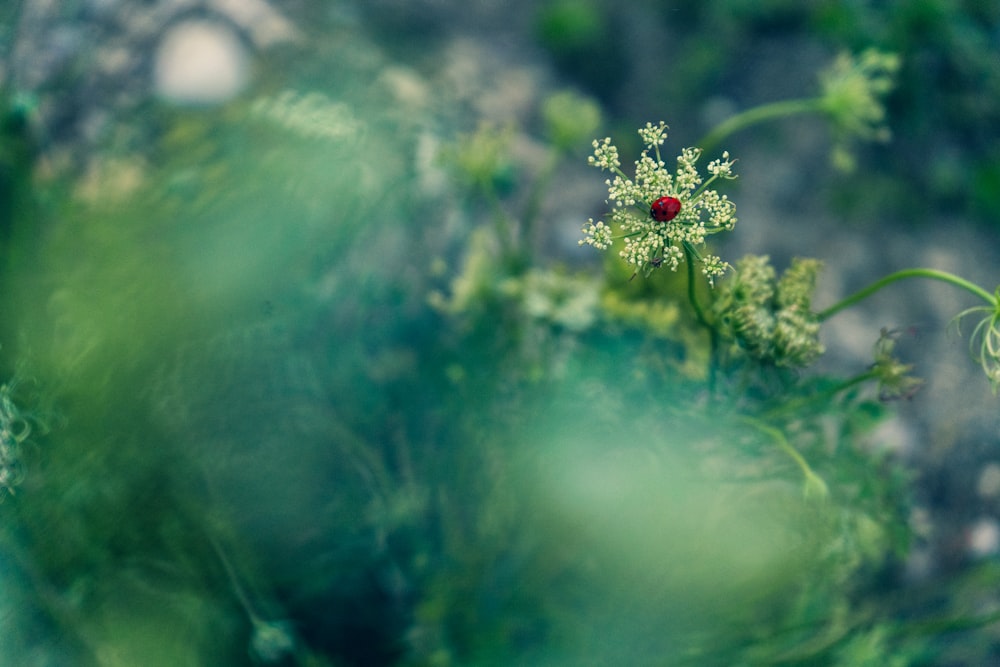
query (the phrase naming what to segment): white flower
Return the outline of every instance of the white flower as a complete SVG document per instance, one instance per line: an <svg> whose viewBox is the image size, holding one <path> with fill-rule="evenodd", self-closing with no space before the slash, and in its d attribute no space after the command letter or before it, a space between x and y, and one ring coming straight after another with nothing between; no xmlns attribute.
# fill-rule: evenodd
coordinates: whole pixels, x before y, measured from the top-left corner
<svg viewBox="0 0 1000 667"><path fill-rule="evenodd" d="M647 146L655 146L662 145L667 137L667 132L668 126L661 120L657 125L647 122L645 127L638 130L640 137Z"/></svg>
<svg viewBox="0 0 1000 667"><path fill-rule="evenodd" d="M608 248L612 243L612 230L603 222L594 223L593 219L589 219L583 230L586 236L578 242L581 245L587 244L602 250Z"/></svg>
<svg viewBox="0 0 1000 667"><path fill-rule="evenodd" d="M714 283L715 279L724 275L727 270L732 267L718 257L713 255L706 255L702 260L702 272L708 279L710 284L714 287Z"/></svg>
<svg viewBox="0 0 1000 667"><path fill-rule="evenodd" d="M611 144L611 137L607 137L601 142L593 140L594 154L588 159L588 163L602 169L615 170L620 167L620 163L617 148Z"/></svg>
<svg viewBox="0 0 1000 667"><path fill-rule="evenodd" d="M707 165L707 169L711 174L725 178L735 178L732 172L733 161L730 160L730 156L728 151L724 151L721 158L713 161Z"/></svg>
<svg viewBox="0 0 1000 667"><path fill-rule="evenodd" d="M667 126L661 122L655 125L648 123L637 131L646 146L634 164L634 176L630 177L621 170L618 151L609 138L593 141L594 152L587 163L613 174L607 181L609 202L613 207L610 214L610 223L589 221L583 228L584 238L579 242L602 250L610 248L616 238L624 240L619 255L628 263L647 273L664 266L676 271L685 257L699 262L710 282L725 272L728 264L713 255L700 256L696 249L704 245L707 236L732 229L736 222L735 205L725 196L708 187L717 179L734 179L733 162L727 152L707 165L708 179L703 178L697 167L702 151L694 147L684 148L676 161L676 169L671 173L661 157L659 147L665 142ZM671 197L680 201L680 210L669 220L654 219L650 211L652 204L662 197Z"/></svg>

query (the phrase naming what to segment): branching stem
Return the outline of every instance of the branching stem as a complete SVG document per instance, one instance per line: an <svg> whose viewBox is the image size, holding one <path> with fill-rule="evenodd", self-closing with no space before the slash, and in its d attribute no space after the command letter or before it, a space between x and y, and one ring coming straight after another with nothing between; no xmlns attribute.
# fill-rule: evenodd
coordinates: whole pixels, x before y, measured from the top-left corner
<svg viewBox="0 0 1000 667"><path fill-rule="evenodd" d="M752 418L742 418L743 421L774 441L779 448L795 462L802 472L805 480L804 492L807 497L818 499L824 499L828 494L828 489L824 481L814 471L802 455L788 440L780 429Z"/></svg>
<svg viewBox="0 0 1000 667"><path fill-rule="evenodd" d="M784 100L757 106L732 116L718 125L697 144L705 151L709 151L720 143L724 139L733 134L757 123L803 113L824 113L823 97Z"/></svg>
<svg viewBox="0 0 1000 667"><path fill-rule="evenodd" d="M878 377L877 373L873 370L868 370L814 395L801 397L786 401L775 407L765 411L763 415L770 418L791 412L795 412L811 404L825 405L836 396L853 387Z"/></svg>
<svg viewBox="0 0 1000 667"><path fill-rule="evenodd" d="M824 321L842 310L866 298L884 287L903 279L919 277L942 281L965 290L981 298L994 308L998 306L996 297L977 285L948 272L925 268L914 268L901 270L888 275L876 281L817 314L820 321Z"/></svg>

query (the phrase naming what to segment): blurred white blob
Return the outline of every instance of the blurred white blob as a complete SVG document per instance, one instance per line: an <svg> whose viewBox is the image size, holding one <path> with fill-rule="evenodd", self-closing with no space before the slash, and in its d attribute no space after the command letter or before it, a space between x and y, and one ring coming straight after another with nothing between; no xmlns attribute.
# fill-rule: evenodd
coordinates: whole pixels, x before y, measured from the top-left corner
<svg viewBox="0 0 1000 667"><path fill-rule="evenodd" d="M192 20L180 23L170 29L164 36L155 55L154 84L157 94L166 99L179 104L204 105L220 104L239 94L247 84L249 73L249 54L233 30L221 23L202 20Z"/></svg>
<svg viewBox="0 0 1000 667"><path fill-rule="evenodd" d="M995 556L1000 550L1000 524L997 520L990 517L977 519L967 530L967 548L970 556L974 558L984 558Z"/></svg>

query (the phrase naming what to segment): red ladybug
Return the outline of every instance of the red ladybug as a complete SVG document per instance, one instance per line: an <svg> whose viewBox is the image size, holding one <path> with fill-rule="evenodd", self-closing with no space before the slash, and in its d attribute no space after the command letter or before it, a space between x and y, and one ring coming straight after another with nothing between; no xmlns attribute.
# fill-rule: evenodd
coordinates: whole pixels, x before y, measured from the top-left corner
<svg viewBox="0 0 1000 667"><path fill-rule="evenodd" d="M676 198L668 196L664 196L656 200L652 205L650 210L650 214L653 219L661 222L665 222L673 219L681 211L681 202Z"/></svg>

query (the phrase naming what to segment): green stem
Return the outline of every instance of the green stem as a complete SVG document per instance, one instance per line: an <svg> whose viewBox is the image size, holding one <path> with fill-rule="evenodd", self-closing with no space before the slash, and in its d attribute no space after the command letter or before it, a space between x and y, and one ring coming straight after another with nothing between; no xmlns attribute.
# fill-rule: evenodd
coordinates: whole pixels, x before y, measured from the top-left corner
<svg viewBox="0 0 1000 667"><path fill-rule="evenodd" d="M908 636L939 636L945 633L981 628L996 623L1000 618L1000 609L983 615L966 617L944 618L912 624L904 628L900 634Z"/></svg>
<svg viewBox="0 0 1000 667"><path fill-rule="evenodd" d="M207 537L209 542L223 566L225 572L232 588L240 604L247 614L249 618L255 625L262 622L262 621L239 579L237 575L234 567L216 539L210 533Z"/></svg>
<svg viewBox="0 0 1000 667"><path fill-rule="evenodd" d="M876 378L877 374L873 369L859 374L815 395L797 398L783 403L762 413L762 416L769 419L788 412L797 411L808 404L826 404L835 396L855 386Z"/></svg>
<svg viewBox="0 0 1000 667"><path fill-rule="evenodd" d="M506 264L519 265L523 263L523 254L517 245L513 228L513 222L504 210L499 195L491 185L483 185L482 189L484 197L492 213L494 228L500 248L500 252Z"/></svg>
<svg viewBox="0 0 1000 667"><path fill-rule="evenodd" d="M716 174L707 179L691 196L689 201L689 205L695 205L707 189L712 182L718 178L718 175Z"/></svg>
<svg viewBox="0 0 1000 667"><path fill-rule="evenodd" d="M709 329L713 328L708 321L697 297L695 280L696 276L694 264L696 257L694 250L686 241L683 246L687 271L687 292L689 300L694 310L698 322Z"/></svg>
<svg viewBox="0 0 1000 667"><path fill-rule="evenodd" d="M697 257L695 249L688 243L684 241L683 245L687 274L687 289L689 301L693 308L698 322L708 330L710 340L708 378L708 388L710 396L715 394L717 373L719 364L719 335L717 329L708 319L697 298L696 277L694 262Z"/></svg>
<svg viewBox="0 0 1000 667"><path fill-rule="evenodd" d="M539 240L535 238L537 232L536 225L541 209L544 194L547 192L561 160L562 152L553 147L545 164L537 176L527 199L522 224L522 234L527 253L532 256Z"/></svg>
<svg viewBox="0 0 1000 667"><path fill-rule="evenodd" d="M824 113L823 98L815 98L784 100L761 105L744 111L729 118L718 125L704 137L697 145L705 151L711 150L725 138L754 124L778 118L805 113Z"/></svg>
<svg viewBox="0 0 1000 667"><path fill-rule="evenodd" d="M793 460L803 473L805 480L804 492L807 497L822 499L828 495L828 489L824 481L814 472L800 452L791 445L781 430L758 420L750 418L742 418L744 422L771 438L777 444L779 448Z"/></svg>
<svg viewBox="0 0 1000 667"><path fill-rule="evenodd" d="M947 283L965 290L981 298L994 308L998 305L995 297L977 285L948 272L933 269L921 268L899 270L882 278L817 314L819 320L823 321L844 309L866 298L884 287L897 281L909 278L919 277L937 280Z"/></svg>

